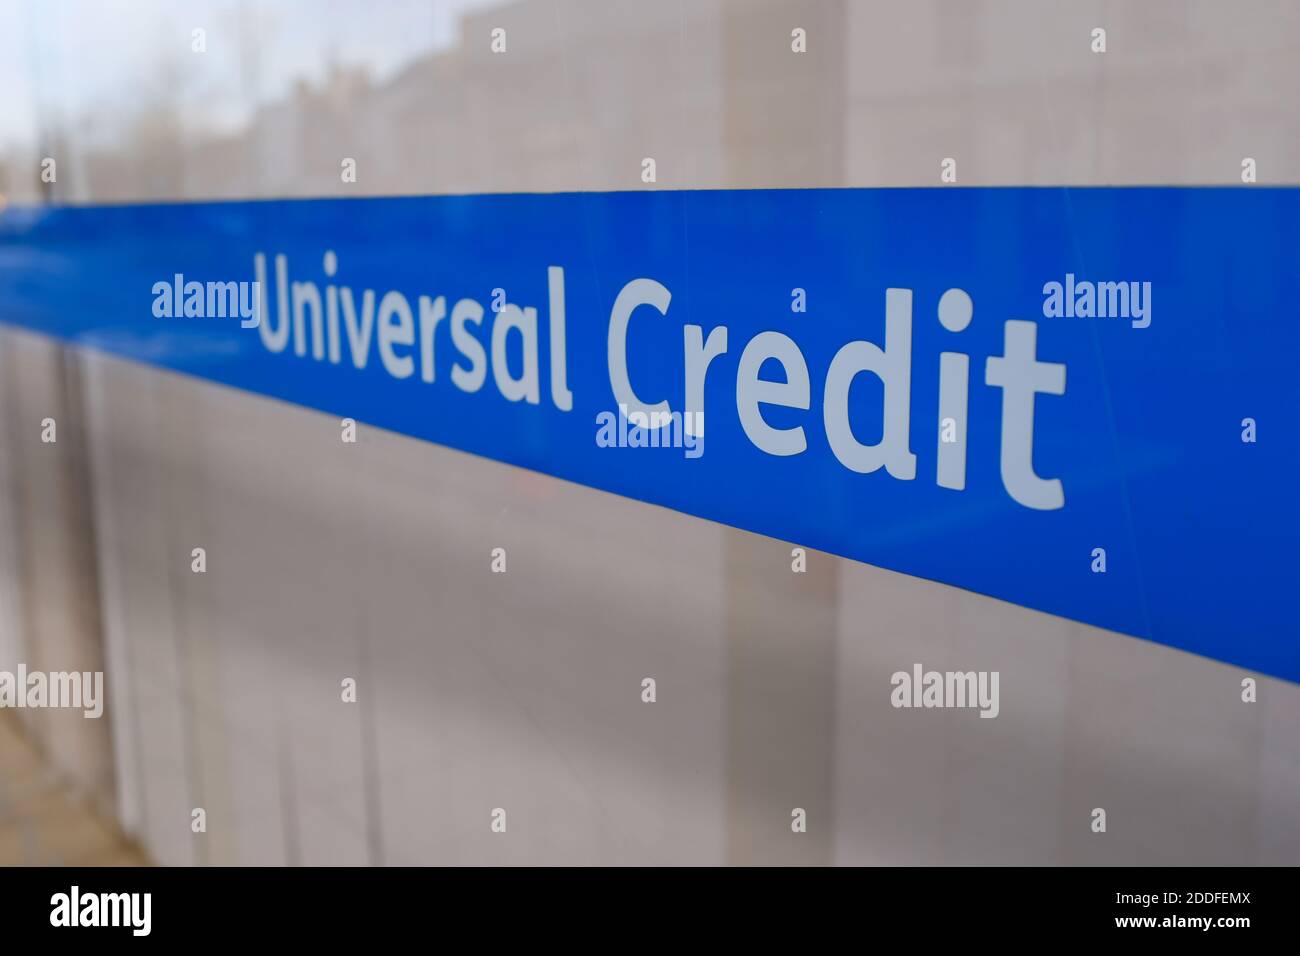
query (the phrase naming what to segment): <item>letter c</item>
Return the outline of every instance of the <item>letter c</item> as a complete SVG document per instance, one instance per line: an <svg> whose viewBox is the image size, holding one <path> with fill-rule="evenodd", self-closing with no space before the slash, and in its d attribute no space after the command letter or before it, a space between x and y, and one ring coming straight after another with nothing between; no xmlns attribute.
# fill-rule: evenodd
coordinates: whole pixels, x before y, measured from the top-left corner
<svg viewBox="0 0 1300 956"><path fill-rule="evenodd" d="M621 406L626 406L626 414L640 412L648 416L655 413L668 415L670 408L667 399L651 406L642 402L632 389L628 374L626 348L627 328L633 311L640 305L651 305L662 315L666 315L671 297L669 290L657 281L647 278L637 278L627 283L619 293L612 308L608 334L608 363L611 385L616 402Z"/></svg>

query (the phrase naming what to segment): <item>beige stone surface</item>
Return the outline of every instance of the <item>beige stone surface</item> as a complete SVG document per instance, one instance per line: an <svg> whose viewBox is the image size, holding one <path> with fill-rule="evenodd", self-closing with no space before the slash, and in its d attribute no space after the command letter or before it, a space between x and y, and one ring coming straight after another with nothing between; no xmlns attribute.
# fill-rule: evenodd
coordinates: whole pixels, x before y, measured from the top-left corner
<svg viewBox="0 0 1300 956"><path fill-rule="evenodd" d="M26 739L12 713L4 712L0 714L0 866L131 866L150 865L147 856L110 820L103 817L49 770L46 761Z"/></svg>

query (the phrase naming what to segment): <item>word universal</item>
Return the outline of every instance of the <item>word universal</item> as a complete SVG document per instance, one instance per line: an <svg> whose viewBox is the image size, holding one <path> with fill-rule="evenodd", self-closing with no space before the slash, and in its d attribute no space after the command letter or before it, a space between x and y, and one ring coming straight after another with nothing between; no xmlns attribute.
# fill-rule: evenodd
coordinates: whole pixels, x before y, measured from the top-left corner
<svg viewBox="0 0 1300 956"><path fill-rule="evenodd" d="M619 407L632 421L680 422L690 436L702 436L704 428L706 390L711 362L732 350L740 352L733 393L739 423L751 445L772 457L798 456L808 450L807 430L819 417L828 445L841 466L859 475L883 471L901 482L917 480L917 458L911 447L913 290L886 288L884 344L859 339L842 344L825 369L816 391L804 353L793 339L778 331L759 331L737 350L726 325L681 324L682 392L672 397L648 375L633 383L627 347L633 322L660 322L668 317L673 293L654 278L638 277L624 283L609 309L606 344L607 374L613 402L601 396L598 408ZM260 290L258 334L267 351L366 370L375 355L388 376L432 385L446 379L462 393L480 393L490 377L502 400L537 405L543 401L539 337L542 333L538 308L499 300L488 311L477 299L360 290L339 283L291 278L288 257L274 255L274 281L268 282L266 254L254 254L254 289ZM1061 479L1038 476L1033 465L1035 405L1038 395L1062 396L1066 387L1066 365L1037 359L1037 324L1009 319L1003 324L1003 354L984 359L982 384L1001 390L1000 476L1007 495L1024 507L1042 510L1062 509L1066 497ZM945 350L939 357L938 408L936 485L957 491L965 490L971 355ZM568 384L564 267L547 267L549 366L545 382L550 403L562 413L574 409L574 396ZM850 420L849 391L864 374L877 378L883 387L880 439L872 444L859 439L871 424ZM950 333L959 334L972 322L973 304L965 290L953 288L938 303L937 322ZM772 424L770 408L812 412L815 400L821 407L798 424ZM339 278L339 256L328 250L323 258L324 279ZM760 374L773 361L782 368L782 380ZM268 307L273 286L276 309Z"/></svg>

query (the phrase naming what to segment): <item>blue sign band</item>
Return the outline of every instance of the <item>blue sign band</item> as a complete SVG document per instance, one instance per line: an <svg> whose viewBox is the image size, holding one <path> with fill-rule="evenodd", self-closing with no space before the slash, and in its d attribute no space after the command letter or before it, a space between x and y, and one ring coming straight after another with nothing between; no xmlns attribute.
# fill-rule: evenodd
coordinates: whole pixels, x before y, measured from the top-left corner
<svg viewBox="0 0 1300 956"><path fill-rule="evenodd" d="M798 544L953 585L1289 679L1300 680L1300 649L1294 601L1300 507L1297 426L1300 421L1300 190L1243 187L690 191L248 202L7 210L0 218L0 320L103 351L289 401Z"/></svg>

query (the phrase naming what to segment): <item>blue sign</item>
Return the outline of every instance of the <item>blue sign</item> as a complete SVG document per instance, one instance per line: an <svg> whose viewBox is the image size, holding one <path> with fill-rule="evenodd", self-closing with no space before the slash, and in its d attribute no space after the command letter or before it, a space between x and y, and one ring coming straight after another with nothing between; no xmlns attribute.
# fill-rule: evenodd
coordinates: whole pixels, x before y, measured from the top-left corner
<svg viewBox="0 0 1300 956"><path fill-rule="evenodd" d="M0 320L83 345L299 404L839 555L953 585L1289 679L1300 680L1300 641L1293 602L1300 529L1300 315L1300 190L1243 187L691 191L251 202L9 210L0 217Z"/></svg>

